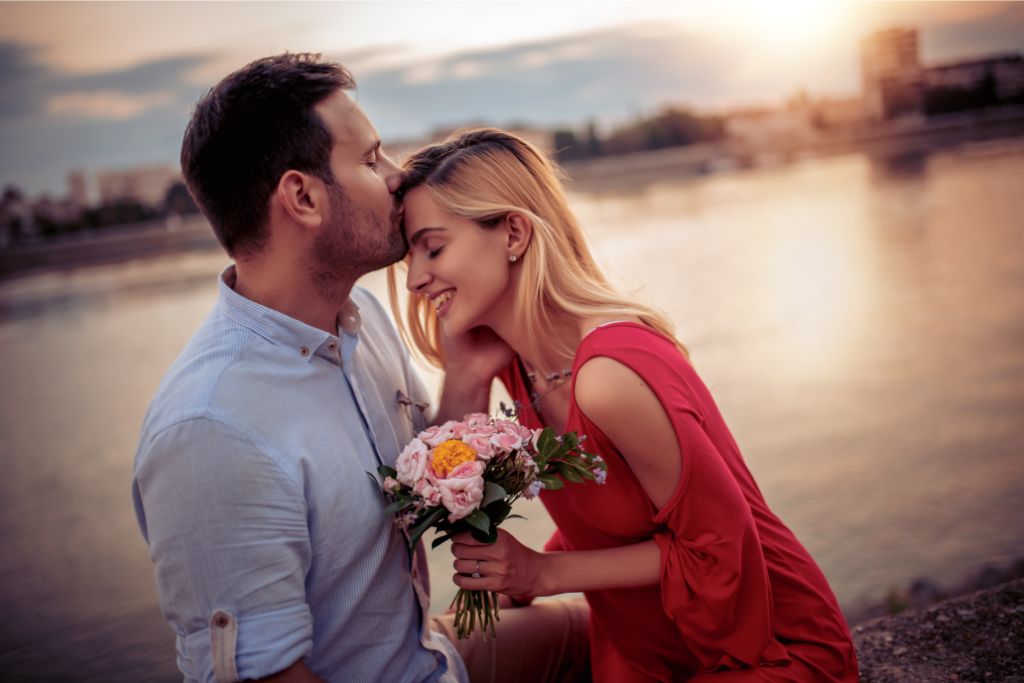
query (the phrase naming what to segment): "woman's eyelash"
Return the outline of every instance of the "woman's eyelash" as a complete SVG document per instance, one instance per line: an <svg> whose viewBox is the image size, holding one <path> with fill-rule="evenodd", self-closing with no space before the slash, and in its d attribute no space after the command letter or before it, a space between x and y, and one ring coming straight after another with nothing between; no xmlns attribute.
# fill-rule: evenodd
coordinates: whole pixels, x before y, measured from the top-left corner
<svg viewBox="0 0 1024 683"><path fill-rule="evenodd" d="M438 247L437 249L431 250L428 251L428 258L432 259L439 255L443 249L443 247Z"/></svg>

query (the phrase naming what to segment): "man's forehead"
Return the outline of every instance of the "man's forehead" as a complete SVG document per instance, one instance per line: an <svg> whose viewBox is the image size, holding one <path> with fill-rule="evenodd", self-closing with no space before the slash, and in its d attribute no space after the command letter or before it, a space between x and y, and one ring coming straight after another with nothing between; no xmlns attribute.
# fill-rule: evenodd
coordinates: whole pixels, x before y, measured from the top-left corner
<svg viewBox="0 0 1024 683"><path fill-rule="evenodd" d="M329 128L336 144L364 147L377 139L377 134L372 124L357 103L347 91L339 90L318 104L316 108L324 122Z"/></svg>

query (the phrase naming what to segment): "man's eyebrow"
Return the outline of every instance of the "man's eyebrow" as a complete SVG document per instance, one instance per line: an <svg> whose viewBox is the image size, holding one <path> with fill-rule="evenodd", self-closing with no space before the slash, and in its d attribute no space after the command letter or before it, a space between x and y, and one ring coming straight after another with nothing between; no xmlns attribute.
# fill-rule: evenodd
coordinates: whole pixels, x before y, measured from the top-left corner
<svg viewBox="0 0 1024 683"><path fill-rule="evenodd" d="M380 139L376 139L370 147L364 152L363 156L367 156L376 151L380 148L382 143Z"/></svg>
<svg viewBox="0 0 1024 683"><path fill-rule="evenodd" d="M441 231L446 230L442 227L426 227L422 228L412 235L409 241L411 246L415 246L425 233L433 231Z"/></svg>

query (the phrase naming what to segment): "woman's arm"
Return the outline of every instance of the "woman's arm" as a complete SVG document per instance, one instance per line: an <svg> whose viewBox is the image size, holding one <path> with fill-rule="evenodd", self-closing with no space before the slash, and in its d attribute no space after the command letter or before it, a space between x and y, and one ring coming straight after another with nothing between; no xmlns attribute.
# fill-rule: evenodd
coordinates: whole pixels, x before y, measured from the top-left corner
<svg viewBox="0 0 1024 683"><path fill-rule="evenodd" d="M655 540L601 550L539 553L524 546L508 533L501 530L497 543L491 545L479 544L468 533L455 538L452 546L457 574L453 581L462 588L495 591L516 595L549 595L561 593L652 585L659 581L662 555ZM612 440L625 458L653 504L659 508L668 502L678 485L681 472L680 448L674 429L658 398L642 378L626 366L607 357L595 357L578 370L575 391L576 403L590 421ZM478 560L481 579L472 578ZM571 484L565 494L572 495Z"/></svg>

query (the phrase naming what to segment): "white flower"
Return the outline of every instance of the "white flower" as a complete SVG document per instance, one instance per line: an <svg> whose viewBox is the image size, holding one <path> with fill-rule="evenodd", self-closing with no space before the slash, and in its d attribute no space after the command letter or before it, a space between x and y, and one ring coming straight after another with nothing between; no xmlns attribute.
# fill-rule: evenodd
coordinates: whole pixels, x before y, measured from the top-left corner
<svg viewBox="0 0 1024 683"><path fill-rule="evenodd" d="M399 455L396 461L397 480L403 484L412 487L423 478L430 459L428 446L418 438L412 440Z"/></svg>

